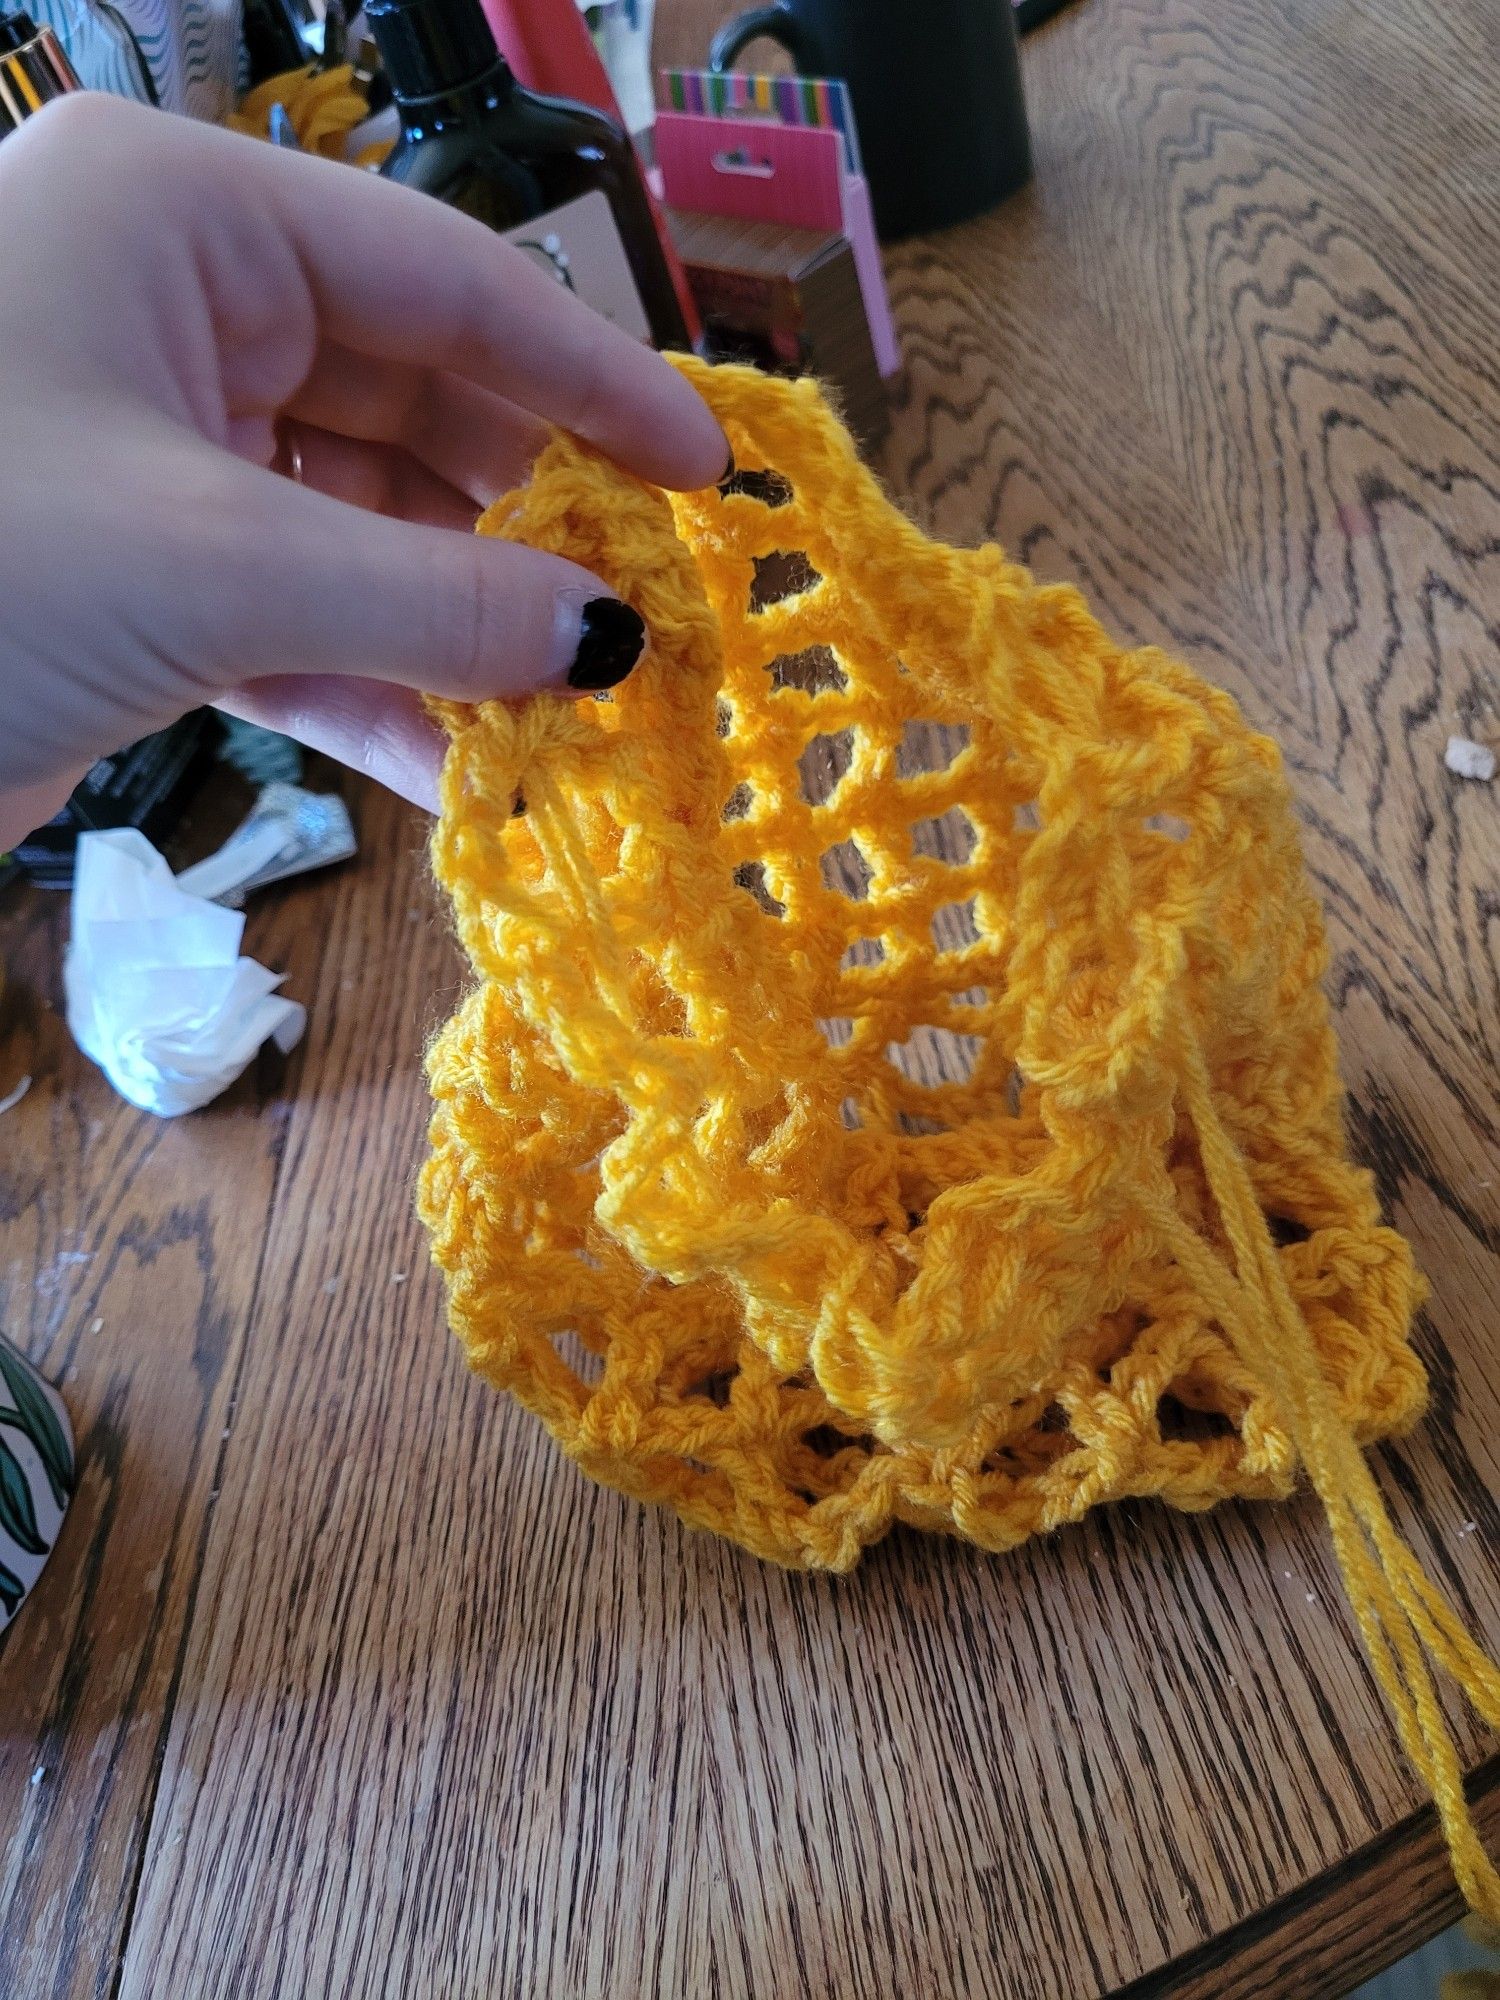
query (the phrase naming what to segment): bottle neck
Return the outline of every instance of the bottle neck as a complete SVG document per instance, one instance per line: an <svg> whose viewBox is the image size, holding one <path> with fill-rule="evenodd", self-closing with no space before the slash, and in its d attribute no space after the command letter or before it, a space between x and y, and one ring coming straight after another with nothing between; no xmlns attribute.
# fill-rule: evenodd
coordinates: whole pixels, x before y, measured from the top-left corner
<svg viewBox="0 0 1500 2000"><path fill-rule="evenodd" d="M409 106L426 122L440 103L466 102L487 104L503 101L516 87L515 77L498 49L479 0L368 0L365 14L393 94L404 116Z"/></svg>

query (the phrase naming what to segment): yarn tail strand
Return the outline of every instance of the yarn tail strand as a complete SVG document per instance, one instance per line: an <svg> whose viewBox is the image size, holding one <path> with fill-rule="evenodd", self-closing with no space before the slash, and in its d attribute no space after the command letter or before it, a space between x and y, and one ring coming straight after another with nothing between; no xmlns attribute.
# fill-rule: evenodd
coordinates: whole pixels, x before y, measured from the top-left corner
<svg viewBox="0 0 1500 2000"><path fill-rule="evenodd" d="M1185 1027L1181 1034L1183 1104L1196 1130L1203 1163L1235 1260L1234 1272L1190 1229L1167 1198L1160 1199L1157 1218L1174 1254L1213 1304L1227 1337L1245 1362L1268 1383L1326 1512L1339 1568L1373 1670L1391 1709L1401 1742L1436 1806L1458 1884L1473 1911L1492 1923L1500 1922L1500 1875L1483 1848L1465 1798L1460 1763L1428 1669L1429 1658L1448 1672L1489 1727L1500 1729L1500 1669L1463 1627L1397 1532L1364 1454L1337 1410L1305 1321L1294 1301L1241 1154L1221 1124L1198 1037Z"/></svg>

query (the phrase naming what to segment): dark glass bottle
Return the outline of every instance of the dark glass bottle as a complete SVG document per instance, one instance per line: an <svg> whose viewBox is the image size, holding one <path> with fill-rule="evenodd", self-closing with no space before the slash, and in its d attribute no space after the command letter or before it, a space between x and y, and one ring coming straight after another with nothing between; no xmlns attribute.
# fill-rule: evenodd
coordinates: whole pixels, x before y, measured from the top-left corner
<svg viewBox="0 0 1500 2000"><path fill-rule="evenodd" d="M403 132L381 173L468 213L528 251L550 275L629 330L661 347L686 348L691 344L630 141L613 121L588 106L532 92L520 84L500 53L478 0L368 0L365 13L398 107Z"/></svg>
<svg viewBox="0 0 1500 2000"><path fill-rule="evenodd" d="M312 58L300 32L295 6L288 0L243 0L242 27L249 82L252 87L272 77L287 74L306 67Z"/></svg>

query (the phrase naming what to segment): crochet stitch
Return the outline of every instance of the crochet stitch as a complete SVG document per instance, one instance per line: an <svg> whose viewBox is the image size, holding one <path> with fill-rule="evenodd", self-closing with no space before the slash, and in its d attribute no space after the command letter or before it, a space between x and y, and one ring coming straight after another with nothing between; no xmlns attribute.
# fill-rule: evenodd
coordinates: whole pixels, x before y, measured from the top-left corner
<svg viewBox="0 0 1500 2000"><path fill-rule="evenodd" d="M648 659L608 701L435 706L452 738L432 855L478 981L429 1052L435 1112L419 1198L459 1338L477 1371L524 1402L587 1473L787 1565L846 1570L895 1523L956 1533L997 1552L1127 1495L1199 1510L1227 1497L1286 1496L1303 1468L1324 1501L1352 1604L1409 1754L1437 1800L1465 1894L1495 1914L1500 1890L1471 1825L1423 1649L1457 1675L1491 1725L1500 1724L1500 1674L1461 1629L1393 1530L1359 1445L1410 1426L1426 1393L1408 1331L1422 1282L1344 1149L1335 1047L1320 982L1326 951L1279 754L1221 693L1157 650L1116 647L1070 587L1039 587L995 547L956 551L928 540L887 501L816 387L683 361L727 429L741 473L724 492L665 497L563 437L481 527L587 564L643 613L653 640ZM799 587L767 602L770 577L791 564Z"/></svg>

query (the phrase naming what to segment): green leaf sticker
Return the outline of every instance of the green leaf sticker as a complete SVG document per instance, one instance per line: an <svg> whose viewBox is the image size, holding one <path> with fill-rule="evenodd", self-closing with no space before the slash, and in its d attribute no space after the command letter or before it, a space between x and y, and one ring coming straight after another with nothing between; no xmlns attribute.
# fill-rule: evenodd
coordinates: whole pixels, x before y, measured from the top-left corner
<svg viewBox="0 0 1500 2000"><path fill-rule="evenodd" d="M23 1468L4 1439L0 1435L0 1530L28 1555L45 1555L49 1546L40 1535L29 1483Z"/></svg>
<svg viewBox="0 0 1500 2000"><path fill-rule="evenodd" d="M49 1400L17 1353L0 1336L0 1376L16 1408L16 1416L0 1411L0 1424L24 1430L35 1447L42 1462L56 1506L65 1508L72 1491L74 1475L73 1457L68 1441Z"/></svg>

